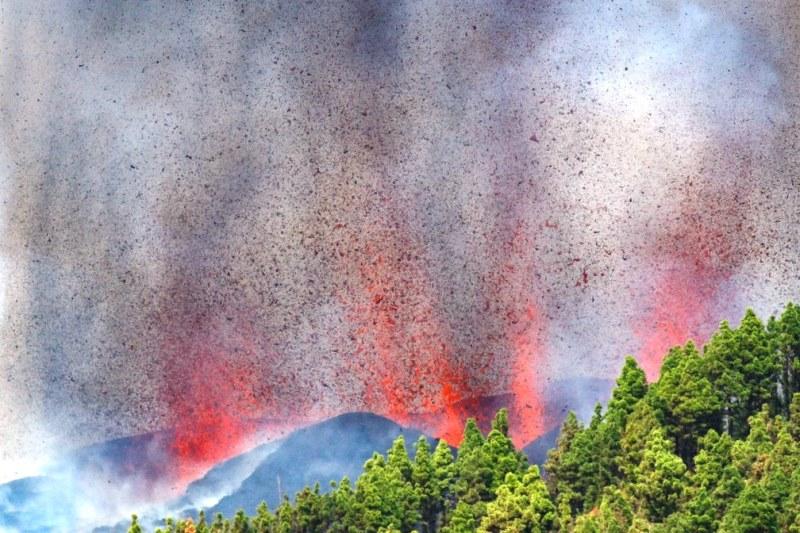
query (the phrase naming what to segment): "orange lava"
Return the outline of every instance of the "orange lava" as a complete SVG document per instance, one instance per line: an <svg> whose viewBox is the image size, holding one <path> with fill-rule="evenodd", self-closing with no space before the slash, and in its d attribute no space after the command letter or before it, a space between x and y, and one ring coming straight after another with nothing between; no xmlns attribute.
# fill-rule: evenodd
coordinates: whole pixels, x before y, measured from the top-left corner
<svg viewBox="0 0 800 533"><path fill-rule="evenodd" d="M514 401L508 406L511 437L515 444L520 447L530 442L545 432L548 424L541 389L541 365L547 360L543 342L544 318L535 300L534 247L528 228L521 222L516 224L510 238L503 246L504 261L499 264L495 272L491 273L488 297L493 299L491 307L502 316L504 347L510 358L505 364L509 369L509 386Z"/></svg>
<svg viewBox="0 0 800 533"><path fill-rule="evenodd" d="M711 310L717 295L717 277L691 266L683 265L660 276L653 294L651 308L634 328L634 333L642 340L638 359L650 382L657 380L662 361L671 347L684 344L690 339L703 343L715 327L715 313Z"/></svg>
<svg viewBox="0 0 800 533"><path fill-rule="evenodd" d="M524 446L545 432L547 425L547 420L539 384L535 379L539 374L537 365L541 363L544 351L541 344L540 331L540 316L533 304L529 303L523 315L513 327L509 338L513 352L511 390L515 401L510 410L510 429L512 440L517 447Z"/></svg>
<svg viewBox="0 0 800 533"><path fill-rule="evenodd" d="M439 319L424 271L401 251L409 248L396 246L388 248L371 243L366 246L369 260L358 269L363 291L357 297L358 303L351 308L353 322L357 325L353 333L359 347L352 364L355 372L361 376L365 387L365 401L368 409L385 415L401 424L409 424L416 413L439 412L438 416L429 419L427 430L450 443L459 443L467 413L457 405L459 401L472 395L466 372L454 363L446 328Z"/></svg>
<svg viewBox="0 0 800 533"><path fill-rule="evenodd" d="M172 440L170 446L174 469L174 477L179 481L187 481L195 478L210 466L243 451L255 431L260 428L256 421L271 404L271 396L263 381L252 333L227 320L206 319L202 329L192 321L186 323L189 334L170 339L165 349L168 359L164 384L164 391L173 421Z"/></svg>
<svg viewBox="0 0 800 533"><path fill-rule="evenodd" d="M744 262L759 252L752 247L754 224L747 220L740 195L745 188L732 185L726 187L698 186L694 180L688 179L679 192L682 198L679 215L660 225L656 235L650 235L645 257L653 264L654 289L646 298L646 306L633 326L634 333L640 341L638 360L650 381L656 380L661 363L669 349L693 339L697 343L703 343L718 325L717 321L733 304L732 295L724 292L726 283ZM747 165L743 163L742 183L748 182Z"/></svg>

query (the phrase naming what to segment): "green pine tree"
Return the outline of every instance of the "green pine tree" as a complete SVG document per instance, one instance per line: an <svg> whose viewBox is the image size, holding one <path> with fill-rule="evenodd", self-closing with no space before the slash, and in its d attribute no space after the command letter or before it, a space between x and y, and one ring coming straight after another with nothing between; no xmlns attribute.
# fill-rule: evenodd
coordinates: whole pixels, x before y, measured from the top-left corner
<svg viewBox="0 0 800 533"><path fill-rule="evenodd" d="M455 479L454 492L459 501L471 504L492 499L491 489L493 478L493 467L484 446L485 438L478 428L474 419L469 419L466 424L463 439L454 464Z"/></svg>
<svg viewBox="0 0 800 533"><path fill-rule="evenodd" d="M412 465L407 452L404 436L401 434L394 440L391 448L387 453L387 461L390 466L397 469L405 480L410 481L411 479Z"/></svg>
<svg viewBox="0 0 800 533"><path fill-rule="evenodd" d="M532 465L521 478L514 473L508 473L504 482L498 486L495 499L487 504L485 513L478 528L478 533L503 532L519 532L544 533L552 530L556 522L556 509L549 497L546 485L541 478L537 467Z"/></svg>
<svg viewBox="0 0 800 533"><path fill-rule="evenodd" d="M735 499L726 513L720 525L719 533L775 533L779 532L777 511L765 490L759 484L748 484Z"/></svg>
<svg viewBox="0 0 800 533"><path fill-rule="evenodd" d="M479 501L473 504L469 504L463 501L459 501L444 527L441 530L442 533L474 533L486 511L486 502Z"/></svg>
<svg viewBox="0 0 800 533"><path fill-rule="evenodd" d="M719 428L721 424L722 402L718 393L708 378L707 362L701 357L691 340L682 348L674 348L665 359L660 378L654 387L651 402L657 409L668 435L676 444L677 453L689 465L697 449L697 440L711 428Z"/></svg>
<svg viewBox="0 0 800 533"><path fill-rule="evenodd" d="M444 440L440 440L437 444L432 457L432 463L434 470L434 480L435 484L436 498L441 510L441 515L438 520L439 524L445 523L449 512L455 505L454 482L455 484L455 467L452 452L449 445Z"/></svg>
<svg viewBox="0 0 800 533"><path fill-rule="evenodd" d="M483 446L485 457L491 467L491 483L489 487L490 492L495 493L497 489L505 480L508 473L513 473L522 476L527 469L528 465L526 456L517 450L508 435L508 415L506 409L500 409L496 415L492 425L492 429L489 433Z"/></svg>
<svg viewBox="0 0 800 533"><path fill-rule="evenodd" d="M253 530L257 533L269 533L274 526L275 518L270 512L267 503L262 501L258 506L256 511L256 515L253 519ZM199 527L197 532L199 533Z"/></svg>
<svg viewBox="0 0 800 533"><path fill-rule="evenodd" d="M436 475L436 471L430 451L428 440L425 436L420 436L416 444L414 462L412 468L411 479L420 501L420 510L422 522L422 531L427 532L436 531L438 520L444 509L444 500Z"/></svg>
<svg viewBox="0 0 800 533"><path fill-rule="evenodd" d="M642 458L636 473L637 482L633 485L632 489L640 504L648 520L652 522L661 522L677 510L686 486L686 467L680 458L673 453L673 445L664 434L663 430L656 428L650 433Z"/></svg>
<svg viewBox="0 0 800 533"><path fill-rule="evenodd" d="M636 479L636 470L642 458L649 435L655 428L662 428L657 416L656 412L648 398L638 401L629 417L620 440L620 447L619 454L616 459L618 469L629 483L634 483Z"/></svg>
<svg viewBox="0 0 800 533"><path fill-rule="evenodd" d="M394 464L389 464L380 454L375 454L365 465L364 471L356 483L356 500L361 509L361 517L360 530L366 532L376 532L382 527L390 527L399 529L403 531L409 531L420 519L418 495L410 481L406 480L401 469ZM397 440L392 449L396 449Z"/></svg>
<svg viewBox="0 0 800 533"><path fill-rule="evenodd" d="M131 517L131 524L128 530L128 533L142 533L142 529L138 522L138 517L135 513Z"/></svg>

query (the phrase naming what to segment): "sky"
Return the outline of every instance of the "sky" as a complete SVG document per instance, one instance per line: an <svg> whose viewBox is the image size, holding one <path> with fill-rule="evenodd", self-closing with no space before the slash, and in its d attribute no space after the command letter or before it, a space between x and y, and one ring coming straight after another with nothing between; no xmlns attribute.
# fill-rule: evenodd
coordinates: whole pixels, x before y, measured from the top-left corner
<svg viewBox="0 0 800 533"><path fill-rule="evenodd" d="M31 473L59 452L119 437L172 428L176 467L211 464L241 449L264 424L288 427L350 411L368 410L455 441L472 399L507 395L516 444L526 443L558 423L556 404L585 411L597 398L579 385L614 379L626 354L633 354L653 380L666 349L691 337L702 343L724 318L736 323L749 306L766 318L800 296L800 107L800 8L795 2L695 1L311 1L304 2L128 3L7 1L0 8L0 482Z"/></svg>

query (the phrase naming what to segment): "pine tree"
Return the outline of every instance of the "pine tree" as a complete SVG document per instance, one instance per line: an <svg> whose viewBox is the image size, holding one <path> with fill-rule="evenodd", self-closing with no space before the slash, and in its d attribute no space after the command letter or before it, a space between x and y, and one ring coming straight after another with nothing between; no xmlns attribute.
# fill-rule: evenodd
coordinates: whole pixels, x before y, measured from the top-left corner
<svg viewBox="0 0 800 533"><path fill-rule="evenodd" d="M777 511L765 490L759 484L748 484L736 498L724 516L719 529L720 533L775 533L779 531L778 526Z"/></svg>
<svg viewBox="0 0 800 533"><path fill-rule="evenodd" d="M381 455L375 454L365 465L364 471L356 483L356 500L361 508L362 522L358 524L363 532L377 532L380 527L394 527L408 532L420 519L418 496L412 484L406 480L398 466L387 463Z"/></svg>
<svg viewBox="0 0 800 533"><path fill-rule="evenodd" d="M690 465L697 448L697 439L712 428L719 428L721 424L722 401L707 375L706 363L699 353L691 340L684 347L672 349L664 362L660 378L652 390L651 403L658 409L668 435L675 441L678 455Z"/></svg>
<svg viewBox="0 0 800 533"><path fill-rule="evenodd" d="M478 427L474 418L469 418L466 423L463 436L462 441L458 449L459 456L470 453L472 451L479 448L483 445L485 438Z"/></svg>
<svg viewBox="0 0 800 533"><path fill-rule="evenodd" d="M796 470L792 475L791 482L791 490L784 509L783 510L783 519L782 523L789 533L800 533L800 470Z"/></svg>
<svg viewBox="0 0 800 533"><path fill-rule="evenodd" d="M557 448L557 452L545 465L549 477L554 476L550 484L555 486L555 500L559 508L559 519L563 526L570 516L575 516L584 510L592 507L597 501L604 486L608 484L612 475L606 460L608 456L606 443L602 440L606 435L600 430L603 423L601 407L598 403L589 427L576 430L570 440L564 442L565 446ZM570 420L564 424L573 432L576 424ZM565 512L568 507L569 513Z"/></svg>
<svg viewBox="0 0 800 533"><path fill-rule="evenodd" d="M705 362L709 381L714 384L721 406L721 417L719 430L726 432L737 438L744 436L747 430L746 421L748 414L746 408L747 387L743 370L743 365L739 356L739 339L727 321L723 321L718 330L704 348Z"/></svg>
<svg viewBox="0 0 800 533"><path fill-rule="evenodd" d="M789 419L788 424L789 430L795 440L800 440L800 392L793 394L789 408Z"/></svg>
<svg viewBox="0 0 800 533"><path fill-rule="evenodd" d="M328 497L321 494L318 482L313 489L306 487L296 495L294 507L295 521L296 527L303 531L318 531L327 529L328 524L330 520L327 503Z"/></svg>
<svg viewBox="0 0 800 533"><path fill-rule="evenodd" d="M420 510L423 528L425 532L435 531L438 517L443 507L443 500L440 495L433 462L428 441L425 436L420 436L415 446L415 453L411 476L412 482L420 501Z"/></svg>
<svg viewBox="0 0 800 533"><path fill-rule="evenodd" d="M749 478L753 472L753 468L757 463L766 459L773 445L773 438L770 418L767 405L761 411L749 417L748 422L750 430L745 439L734 442L731 452L732 461L744 478Z"/></svg>
<svg viewBox="0 0 800 533"><path fill-rule="evenodd" d="M175 520L171 517L164 518L165 528L164 532L167 533L175 533L176 529L176 524Z"/></svg>
<svg viewBox="0 0 800 533"><path fill-rule="evenodd" d="M253 528L256 533L269 533L274 525L275 517L270 513L267 503L262 501L258 506L256 511L256 515L253 520ZM200 533L199 528L197 533Z"/></svg>
<svg viewBox="0 0 800 533"><path fill-rule="evenodd" d="M282 501L276 509L275 516L276 514L275 527L276 533L291 533L296 531L295 514L293 506L285 494Z"/></svg>
<svg viewBox="0 0 800 533"><path fill-rule="evenodd" d="M500 408L496 414L492 422L492 430L498 432L504 436L509 436L509 431L508 410L505 408Z"/></svg>
<svg viewBox="0 0 800 533"><path fill-rule="evenodd" d="M629 416L620 441L620 451L616 460L618 469L629 483L636 482L636 469L641 461L649 435L654 429L662 427L657 417L655 410L646 398L638 402Z"/></svg>
<svg viewBox="0 0 800 533"><path fill-rule="evenodd" d="M600 504L596 513L598 529L604 533L626 533L632 523L634 512L633 506L629 498L623 491L616 487L612 486L605 489L601 498Z"/></svg>
<svg viewBox="0 0 800 533"><path fill-rule="evenodd" d="M770 502L779 512L779 522L783 530L787 529L794 519L793 497L798 489L793 484L800 479L795 474L800 468L800 445L792 437L788 427L780 418L776 418L772 426L775 432L774 443L768 454L759 456L751 471L750 483L759 483L766 493Z"/></svg>
<svg viewBox="0 0 800 533"><path fill-rule="evenodd" d="M559 492L558 487L558 481L567 481L571 474L562 470L562 462L565 456L570 450L576 436L583 429L581 424L574 412L570 410L562 424L559 435L556 442L556 447L550 450L547 455L547 459L544 466L548 488L552 497L557 497Z"/></svg>
<svg viewBox="0 0 800 533"><path fill-rule="evenodd" d="M142 533L142 531L141 527L138 522L138 517L135 513L131 517L131 524L128 530L128 533Z"/></svg>
<svg viewBox="0 0 800 533"><path fill-rule="evenodd" d="M207 523L205 511L200 509L198 517L198 522L196 526L196 533L209 533L210 531L209 527Z"/></svg>
<svg viewBox="0 0 800 533"><path fill-rule="evenodd" d="M645 374L633 357L627 355L619 377L613 390L607 411L609 418L617 418L621 429L625 424L625 419L630 415L638 401L642 399L647 392L648 388Z"/></svg>
<svg viewBox="0 0 800 533"><path fill-rule="evenodd" d="M492 477L489 489L493 494L504 481L508 473L523 475L527 468L527 459L523 453L517 451L512 441L508 436L508 415L506 409L500 409L496 415L492 425L492 429L487 437L483 447L488 464L491 465Z"/></svg>
<svg viewBox="0 0 800 533"><path fill-rule="evenodd" d="M359 514L361 510L355 499L355 494L350 481L348 477L344 477L339 484L334 483L331 498L331 505L333 509L333 516L330 531L330 533L344 533L353 531L357 531L356 525L360 522Z"/></svg>
<svg viewBox="0 0 800 533"><path fill-rule="evenodd" d="M783 405L783 413L788 415L788 408L794 394L800 392L800 307L790 302L785 308L779 320L771 319L767 328L775 340L779 356L780 378L780 400Z"/></svg>
<svg viewBox="0 0 800 533"><path fill-rule="evenodd" d="M687 495L688 500L682 513L685 526L699 533L717 531L721 519L726 509L741 490L744 484L741 474L732 461L732 453L733 441L728 434L720 434L711 429L700 441L700 448L695 458L695 472L691 474Z"/></svg>
<svg viewBox="0 0 800 533"><path fill-rule="evenodd" d="M251 533L250 523L249 519L245 513L243 509L239 509L235 514L234 519L232 524L231 533Z"/></svg>
<svg viewBox="0 0 800 533"><path fill-rule="evenodd" d="M187 518L179 522L179 523L176 529L176 533L197 533L196 526L191 518Z"/></svg>
<svg viewBox="0 0 800 533"><path fill-rule="evenodd" d="M474 533L486 511L486 503L480 501L473 504L469 504L463 501L459 501L445 526L441 530L442 533Z"/></svg>
<svg viewBox="0 0 800 533"><path fill-rule="evenodd" d="M560 531L575 533L603 533L599 524L599 517L595 514L585 514L580 516L576 519L574 528L569 528L562 527Z"/></svg>
<svg viewBox="0 0 800 533"><path fill-rule="evenodd" d="M215 518L210 528L212 532L216 533L220 533L224 532L226 528L226 524L223 515L220 513L216 513Z"/></svg>
<svg viewBox="0 0 800 533"><path fill-rule="evenodd" d="M633 491L641 504L647 518L653 522L661 522L678 509L679 504L684 491L686 482L686 467L680 458L672 452L673 445L665 436L663 430L657 428L652 431L648 439L641 462L636 472L637 481L633 486Z"/></svg>
<svg viewBox="0 0 800 533"><path fill-rule="evenodd" d="M401 434L394 440L390 449L387 453L387 461L389 466L397 469L406 481L410 481L411 479L412 465L406 449L404 436Z"/></svg>
<svg viewBox="0 0 800 533"><path fill-rule="evenodd" d="M583 429L574 412L570 411L562 424L555 448L549 451L544 467L546 483L552 500L556 502L558 519L562 531L566 531L571 523L573 512L578 507L579 497L573 490L578 475L576 464L571 459L571 449L576 437Z"/></svg>
<svg viewBox="0 0 800 533"><path fill-rule="evenodd" d="M469 504L490 500L492 496L491 489L493 478L493 467L484 447L485 440L474 419L469 419L466 424L462 443L458 451L457 458L454 464L455 475L454 492L459 501Z"/></svg>
<svg viewBox="0 0 800 533"><path fill-rule="evenodd" d="M752 310L748 309L737 330L732 330L725 321L706 347L708 379L716 385L722 406L723 422L721 429L730 433L735 437L741 437L747 434L747 418L761 408L765 404L775 407L781 366L779 352L775 338L768 331Z"/></svg>
<svg viewBox="0 0 800 533"><path fill-rule="evenodd" d="M576 472L574 482L568 486L567 492L574 494L577 498L578 507L574 511L587 510L595 506L599 499L604 487L610 484L615 478L616 467L612 451L618 443L612 442L615 433L608 431L609 425L604 419L600 403L595 406L595 411L589 426L576 435L573 444L564 459L563 464L564 470Z"/></svg>
<svg viewBox="0 0 800 533"><path fill-rule="evenodd" d="M441 516L438 523L445 523L449 510L455 506L454 499L455 467L452 452L449 446L444 440L440 440L437 444L432 457L432 463L434 470L434 479L437 500L441 507Z"/></svg>
<svg viewBox="0 0 800 533"><path fill-rule="evenodd" d="M532 465L520 479L515 473L508 473L504 482L498 486L496 498L487 504L486 511L478 528L478 533L501 532L539 532L543 533L552 530L556 522L556 509L549 497L546 485L541 478L537 467Z"/></svg>
<svg viewBox="0 0 800 533"><path fill-rule="evenodd" d="M737 331L740 338L740 349L743 354L744 363L744 369L749 387L747 398L748 413L754 413L766 404L774 407L777 396L777 389L776 385L779 381L781 367L779 355L774 338L769 334L764 325L750 308L748 309Z"/></svg>

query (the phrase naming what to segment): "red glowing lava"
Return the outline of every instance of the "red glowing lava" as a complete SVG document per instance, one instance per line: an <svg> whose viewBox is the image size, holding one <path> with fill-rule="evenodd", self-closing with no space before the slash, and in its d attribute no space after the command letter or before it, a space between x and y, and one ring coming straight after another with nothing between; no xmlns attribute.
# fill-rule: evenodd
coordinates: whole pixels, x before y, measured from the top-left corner
<svg viewBox="0 0 800 533"><path fill-rule="evenodd" d="M530 296L533 292L532 246L521 223L508 242L495 269L487 274L484 296L486 302L480 314L487 326L481 333L482 357L456 353L444 312L438 308L433 285L423 266L424 254L407 232L401 232L395 224L378 238L357 246L366 252L366 259L358 268L359 290L343 298L349 299L350 319L355 326L351 336L358 345L351 367L364 384L366 408L389 417L402 424L413 423L452 444L460 443L466 419L482 410L484 399L511 390L510 415L514 442L521 446L541 435L547 427L538 374L543 359L541 315Z"/></svg>
<svg viewBox="0 0 800 533"><path fill-rule="evenodd" d="M651 382L657 379L662 360L670 348L683 344L690 338L702 343L714 331L716 315L714 308L719 284L724 280L724 276L701 269L694 265L678 263L675 267L661 274L652 295L652 307L635 327L634 332L642 341L639 362Z"/></svg>
<svg viewBox="0 0 800 533"><path fill-rule="evenodd" d="M486 309L498 317L504 346L500 347L509 355L502 363L508 370L508 383L513 400L509 408L511 436L517 446L522 446L535 439L547 430L549 422L541 393L542 369L546 354L543 343L544 325L543 317L535 298L534 246L527 227L521 222L516 224L510 238L503 245L501 257L505 258L487 278Z"/></svg>
<svg viewBox="0 0 800 533"><path fill-rule="evenodd" d="M411 258L410 245L386 247L371 243L366 246L367 260L360 266L361 293L356 295L358 303L351 307L351 319L356 326L353 332L358 348L352 366L354 372L361 376L365 389L365 402L368 409L385 415L402 424L408 424L416 414L438 412L438 416L427 419L426 429L451 443L458 443L468 413L457 406L459 401L473 395L466 372L454 362L450 341L430 293L431 289L424 272Z"/></svg>
<svg viewBox="0 0 800 533"><path fill-rule="evenodd" d="M185 319L180 321L184 329L168 338L164 345L165 362L163 391L172 419L172 438L169 448L175 470L174 477L181 481L191 480L211 465L244 451L254 431L264 429L258 418L275 406L270 383L265 378L264 350L257 345L255 332L241 325L247 322L228 316Z"/></svg>
<svg viewBox="0 0 800 533"><path fill-rule="evenodd" d="M730 184L727 188L695 187L691 180L681 186L682 201L680 215L658 226L659 231L645 247L645 255L653 270L653 289L646 299L647 303L633 327L634 334L640 339L639 361L650 381L657 379L661 362L670 348L692 339L699 343L704 343L716 327L720 316L724 316L734 303L733 295L727 292L727 283L742 264L757 252L751 247L753 226L746 218L746 208L743 204L744 186Z"/></svg>
<svg viewBox="0 0 800 533"><path fill-rule="evenodd" d="M178 479L188 479L207 466L240 452L243 442L255 428L248 420L247 413L254 412L252 400L240 394L239 386L244 386L245 391L250 384L248 374L222 361L214 360L220 355L208 350L201 350L191 354L197 366L183 384L184 390L174 392L171 408L176 420L171 447L178 470Z"/></svg>
<svg viewBox="0 0 800 533"><path fill-rule="evenodd" d="M537 367L542 361L543 349L540 336L540 317L533 304L528 304L523 316L513 321L510 336L513 357L511 389L514 399L510 414L511 430L511 437L517 447L521 447L535 439L546 431L548 422L540 389L540 385L535 379L540 374Z"/></svg>

